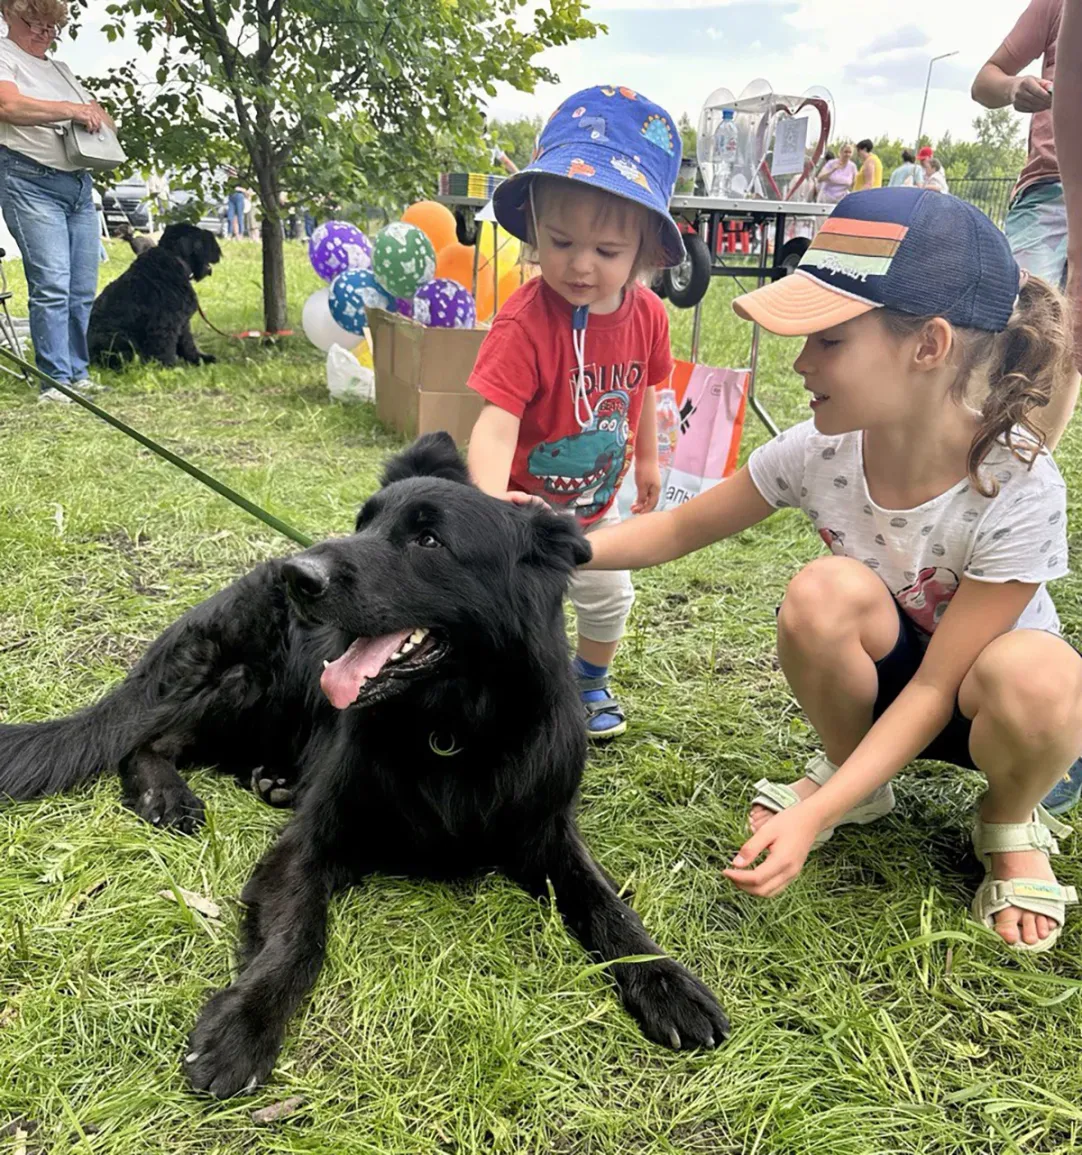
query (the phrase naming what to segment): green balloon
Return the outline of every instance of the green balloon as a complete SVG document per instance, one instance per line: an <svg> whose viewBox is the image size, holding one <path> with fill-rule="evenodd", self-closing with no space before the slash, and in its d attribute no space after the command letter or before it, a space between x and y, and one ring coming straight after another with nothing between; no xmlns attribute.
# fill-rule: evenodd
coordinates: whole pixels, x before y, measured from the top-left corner
<svg viewBox="0 0 1082 1155"><path fill-rule="evenodd" d="M380 231L374 242L372 256L372 271L379 284L394 297L412 298L421 285L431 280L435 274L436 256L431 242L422 230L406 222L393 222Z"/></svg>

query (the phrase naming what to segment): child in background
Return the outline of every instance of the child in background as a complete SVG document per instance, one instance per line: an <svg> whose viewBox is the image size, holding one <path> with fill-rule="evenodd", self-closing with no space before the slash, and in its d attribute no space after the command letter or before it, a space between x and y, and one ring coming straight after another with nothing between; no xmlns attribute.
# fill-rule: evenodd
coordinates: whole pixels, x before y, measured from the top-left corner
<svg viewBox="0 0 1082 1155"><path fill-rule="evenodd" d="M924 190L898 188L851 194L839 204L791 276L735 300L736 312L775 333L808 337L794 367L809 393L813 417L761 446L733 478L679 508L595 534L593 566L637 568L666 561L743 530L785 507L801 507L830 551L792 578L777 617L781 668L823 744L795 784L759 781L749 820L753 834L724 873L739 887L760 897L777 894L800 872L810 850L824 842L841 823L870 823L895 807L890 781L912 758L929 757L981 771L988 782L973 828L974 849L987 871L973 902L973 917L1015 948L1041 952L1055 943L1076 889L1057 883L1048 857L1059 850L1054 837L1071 831L1037 804L1076 764L1082 745L1082 656L1060 636L1060 621L1044 583L1067 574L1066 487L1032 419L1071 371L1065 301L1055 289L1020 272L1004 237L979 210L955 198ZM983 396L979 412L965 401Z"/></svg>
<svg viewBox="0 0 1082 1155"><path fill-rule="evenodd" d="M549 118L531 164L498 186L493 206L500 225L534 249L541 275L518 289L501 310L483 344L469 383L487 402L471 434L468 463L475 482L487 492L517 501L527 494L574 514L587 531L620 521L613 504L625 474L634 459L638 514L653 510L660 494L654 388L667 382L672 370L667 313L659 299L636 280L650 269L681 263L685 249L667 207L680 166L680 137L670 114L627 88L597 87L573 95ZM578 643L575 661L589 737L610 738L626 730L625 715L610 689L609 672L634 596L628 573L579 572L569 592L577 613Z"/></svg>

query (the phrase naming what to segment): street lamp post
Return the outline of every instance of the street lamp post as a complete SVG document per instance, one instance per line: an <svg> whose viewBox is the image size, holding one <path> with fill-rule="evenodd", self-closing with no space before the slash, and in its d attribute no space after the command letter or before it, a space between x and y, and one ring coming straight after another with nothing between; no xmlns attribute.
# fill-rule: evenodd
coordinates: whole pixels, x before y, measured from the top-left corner
<svg viewBox="0 0 1082 1155"><path fill-rule="evenodd" d="M923 130L923 124L927 102L930 85L930 80L933 66L936 61L957 55L959 50L935 56L931 59L929 63L920 119L920 124L916 141L918 148Z"/></svg>

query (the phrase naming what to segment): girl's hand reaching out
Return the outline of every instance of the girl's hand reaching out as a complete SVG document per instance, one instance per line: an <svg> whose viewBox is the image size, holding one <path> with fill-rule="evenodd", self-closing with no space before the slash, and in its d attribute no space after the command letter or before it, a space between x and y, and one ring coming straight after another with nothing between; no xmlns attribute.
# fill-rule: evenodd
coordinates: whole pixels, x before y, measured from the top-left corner
<svg viewBox="0 0 1082 1155"><path fill-rule="evenodd" d="M758 897L772 897L780 893L801 871L821 827L803 802L777 814L763 825L739 850L730 867L722 873L742 890ZM755 861L765 851L768 855L760 865L754 866Z"/></svg>

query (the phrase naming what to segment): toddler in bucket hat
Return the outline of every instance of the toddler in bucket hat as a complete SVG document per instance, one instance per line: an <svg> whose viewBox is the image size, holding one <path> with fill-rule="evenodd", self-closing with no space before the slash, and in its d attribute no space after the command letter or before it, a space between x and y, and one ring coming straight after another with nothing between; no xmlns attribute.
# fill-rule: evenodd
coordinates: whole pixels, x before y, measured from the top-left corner
<svg viewBox="0 0 1082 1155"><path fill-rule="evenodd" d="M497 220L506 230L523 241L529 241L533 215L530 195L536 176L545 175L585 184L641 205L650 210L662 252L661 267L680 265L685 255L681 234L667 209L681 164L681 139L672 117L662 108L627 87L598 86L575 93L554 112L540 134L534 156L528 166L499 185L492 200Z"/></svg>
<svg viewBox="0 0 1082 1155"><path fill-rule="evenodd" d="M532 163L497 186L492 208L499 223L533 250L541 275L518 288L499 312L480 350L468 384L487 401L469 439L469 466L475 482L485 491L512 501L538 500L574 515L586 532L619 520L614 503L626 473L634 467L635 514L652 511L661 493L656 424L656 389L668 384L673 368L666 309L657 296L638 282L649 269L681 263L684 253L681 236L667 209L680 164L681 141L672 116L628 87L600 86L574 94L555 111L539 136ZM625 716L609 685L609 669L635 596L628 573L577 573L571 578L570 597L576 611L579 638L575 663L588 737L609 739L626 730Z"/></svg>

